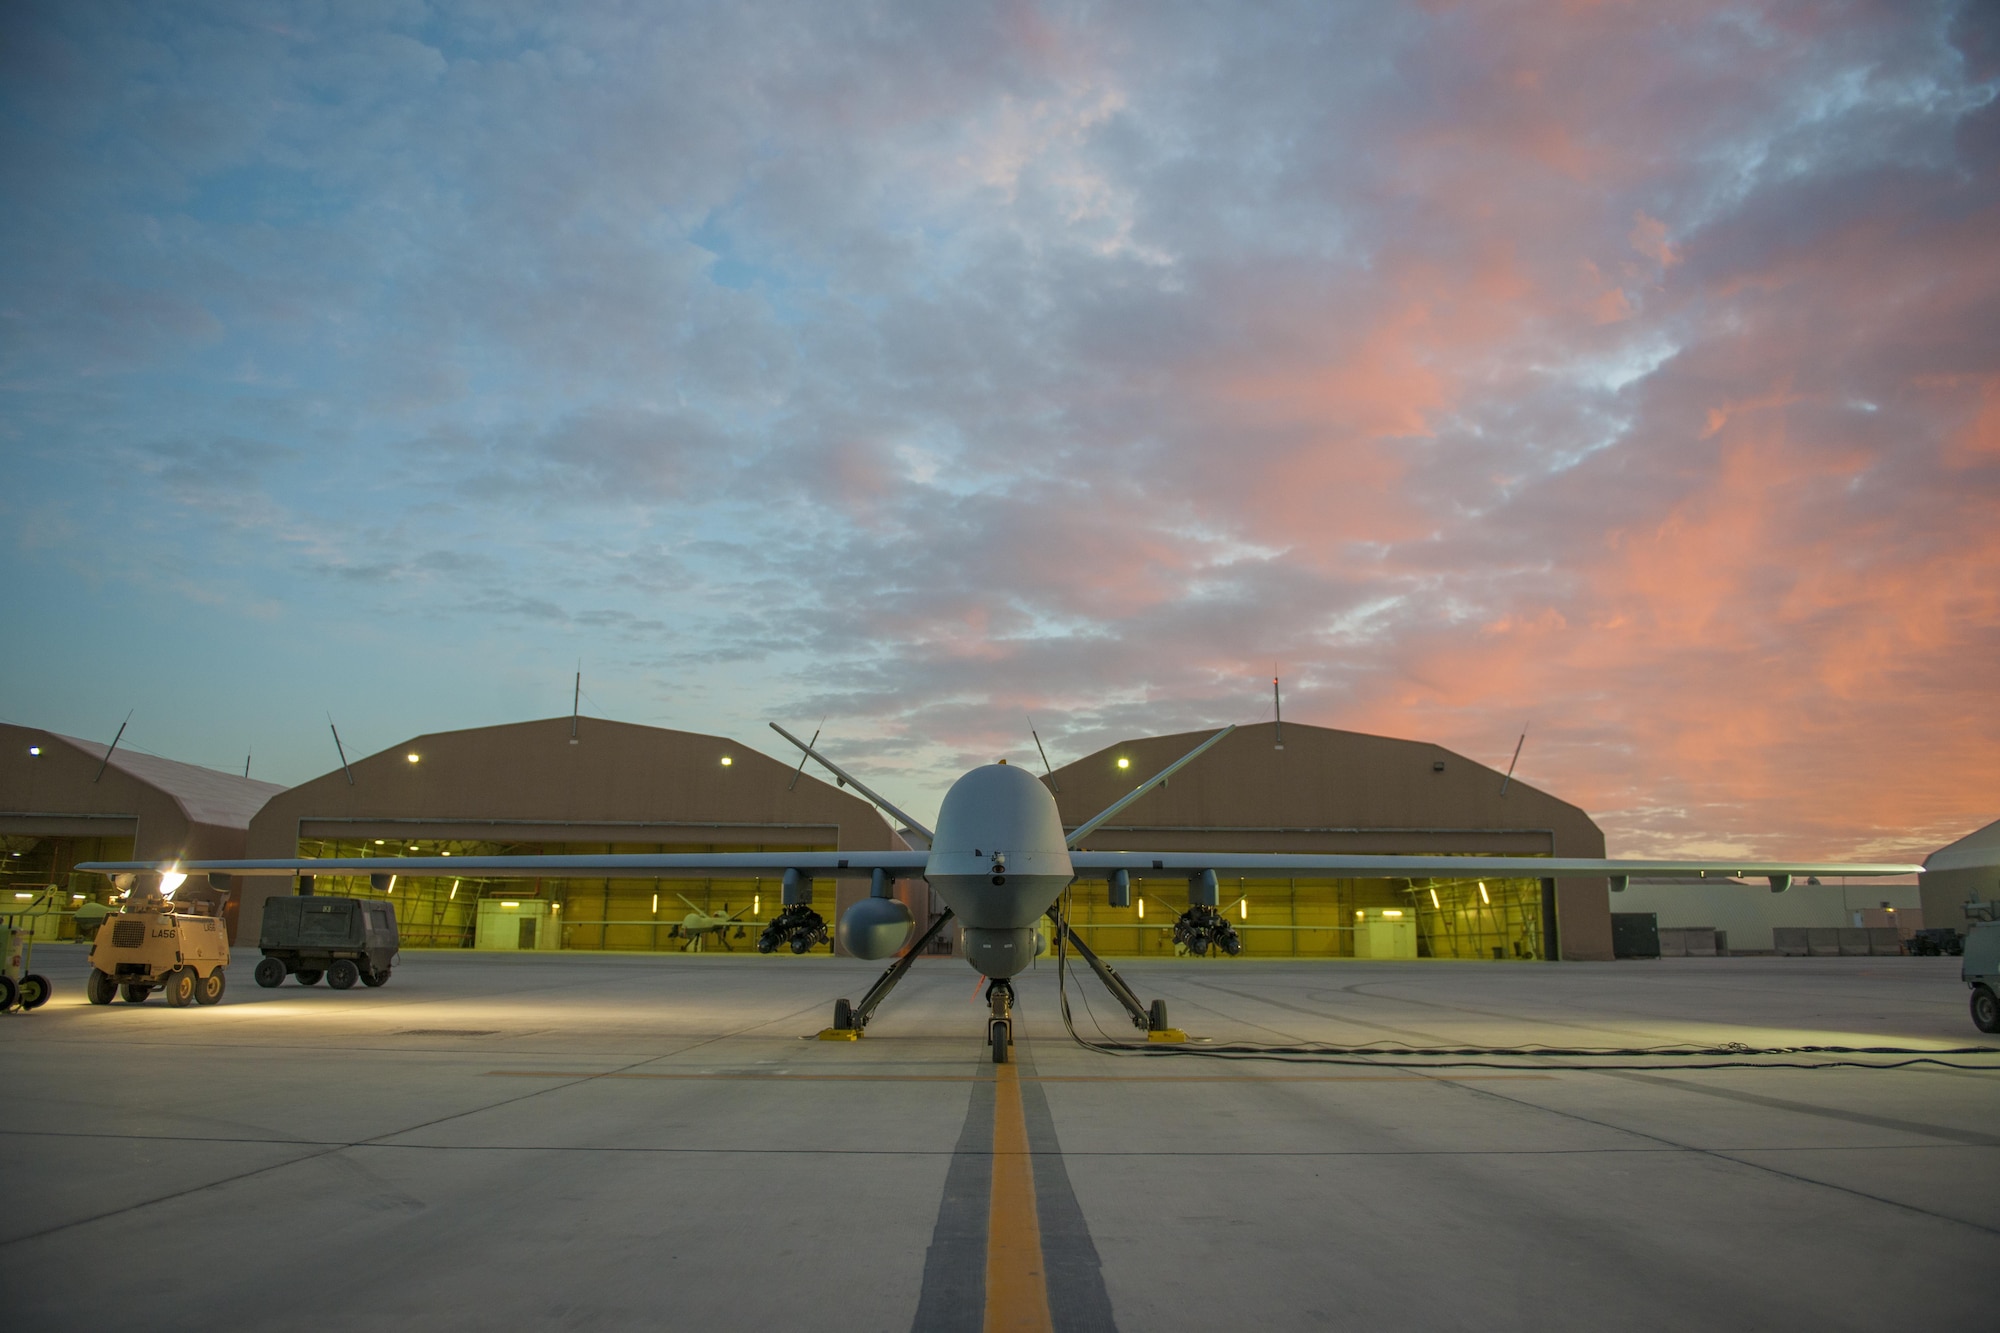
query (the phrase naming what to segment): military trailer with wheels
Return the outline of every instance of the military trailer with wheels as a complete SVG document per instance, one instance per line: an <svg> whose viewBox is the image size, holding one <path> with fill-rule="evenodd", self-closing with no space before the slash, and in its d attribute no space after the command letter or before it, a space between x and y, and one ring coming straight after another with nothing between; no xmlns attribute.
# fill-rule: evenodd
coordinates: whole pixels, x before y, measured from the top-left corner
<svg viewBox="0 0 2000 1333"><path fill-rule="evenodd" d="M399 938L393 904L385 901L310 895L271 899L266 903L259 943L263 956L253 973L260 987L280 986L289 974L303 985L314 985L324 976L330 986L345 991L358 981L372 988L386 984L399 952Z"/></svg>
<svg viewBox="0 0 2000 1333"><path fill-rule="evenodd" d="M34 1010L46 1002L53 992L53 987L46 977L31 971L32 931L10 927L5 930L6 950L4 967L0 967L0 1012L9 1011L17 1005L25 1012Z"/></svg>
<svg viewBox="0 0 2000 1333"><path fill-rule="evenodd" d="M85 994L91 1004L104 1005L121 996L128 1003L144 1003L156 989L164 992L170 1007L218 1003L223 996L230 953L226 929L221 915L222 895L211 890L190 890L178 901L154 885L130 888L122 910L102 920L90 953L91 968Z"/></svg>
<svg viewBox="0 0 2000 1333"><path fill-rule="evenodd" d="M2000 921L1976 923L1964 938L1961 977L1971 989L1971 1016L1976 1027L1983 1032L2000 1034Z"/></svg>

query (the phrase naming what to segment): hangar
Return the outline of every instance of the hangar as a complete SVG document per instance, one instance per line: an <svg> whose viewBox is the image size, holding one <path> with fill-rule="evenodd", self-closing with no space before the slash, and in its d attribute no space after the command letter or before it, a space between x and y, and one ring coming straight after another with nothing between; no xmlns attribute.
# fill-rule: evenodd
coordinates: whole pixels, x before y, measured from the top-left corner
<svg viewBox="0 0 2000 1333"><path fill-rule="evenodd" d="M1086 842L1089 850L1238 850L1269 852L1604 857L1604 834L1581 809L1437 745L1299 724L1261 724L1243 727ZM1607 882L1603 880L1356 879L1249 881L1224 886L1223 907L1243 938L1245 956L1610 960L1612 956ZM1132 908L1112 908L1103 882L1079 881L1073 891L1072 918L1086 941L1103 953L1126 956L1173 952L1168 928L1187 903L1185 885L1171 876L1134 885ZM1054 771L1049 779L1066 826L1078 825L1205 739L1202 732L1120 741Z"/></svg>
<svg viewBox="0 0 2000 1333"><path fill-rule="evenodd" d="M1964 934L1981 921L2000 919L2000 821L1993 822L1927 856L1919 882L1924 925L1934 927L1949 927Z"/></svg>
<svg viewBox="0 0 2000 1333"><path fill-rule="evenodd" d="M33 917L38 937L73 937L75 910L108 898L111 888L101 876L72 874L76 863L95 860L233 858L245 855L247 832L253 814L283 787L207 768L33 728L0 723L0 841L4 841L5 869L0 871L0 903Z"/></svg>
<svg viewBox="0 0 2000 1333"><path fill-rule="evenodd" d="M278 794L250 821L247 856L466 856L901 849L902 842L869 803L727 738L591 718L564 717L418 736ZM656 950L680 947L677 930L692 903L703 912L741 916L743 928L722 932L721 947L746 948L780 904L776 885L736 880L495 880L385 877L381 887L364 878L327 878L315 891L394 900L403 941L413 947L520 949ZM255 939L265 900L292 890L282 879L246 877L241 882L241 938ZM865 881L821 880L813 907L829 921L868 889ZM895 893L909 904L921 930L930 902L922 884L898 883Z"/></svg>

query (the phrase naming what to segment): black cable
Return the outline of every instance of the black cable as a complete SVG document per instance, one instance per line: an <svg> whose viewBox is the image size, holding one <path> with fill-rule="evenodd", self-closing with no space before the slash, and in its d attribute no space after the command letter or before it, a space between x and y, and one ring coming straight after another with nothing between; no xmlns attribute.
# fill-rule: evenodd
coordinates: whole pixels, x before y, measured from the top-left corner
<svg viewBox="0 0 2000 1333"><path fill-rule="evenodd" d="M1739 1042L1700 1048L1687 1043L1653 1047L1569 1048L1544 1046L1432 1048L1384 1047L1379 1041L1356 1046L1324 1044L1276 1045L1239 1043L1224 1046L1142 1045L1112 1041L1098 1024L1101 1041L1091 1041L1076 1032L1067 992L1068 920L1072 889L1065 888L1059 922L1057 960L1060 1010L1068 1036L1083 1048L1115 1056L1190 1056L1229 1060L1250 1060L1387 1069L1435 1069L1474 1068L1524 1072L1657 1071L1735 1069L1806 1069L1849 1068L1888 1070L1924 1065L1963 1070L2000 1072L2000 1065L1955 1063L1939 1056L2000 1056L2000 1047L1967 1047L1930 1050L1896 1047L1807 1046L1756 1048ZM1778 1061L1759 1057L1802 1055L1898 1055L1912 1057L1888 1063L1858 1060ZM1658 1064L1608 1063L1549 1063L1544 1057L1619 1061L1672 1055L1685 1058ZM1515 1062L1455 1058L1468 1056L1512 1057ZM1732 1056L1737 1058L1694 1063L1695 1057Z"/></svg>

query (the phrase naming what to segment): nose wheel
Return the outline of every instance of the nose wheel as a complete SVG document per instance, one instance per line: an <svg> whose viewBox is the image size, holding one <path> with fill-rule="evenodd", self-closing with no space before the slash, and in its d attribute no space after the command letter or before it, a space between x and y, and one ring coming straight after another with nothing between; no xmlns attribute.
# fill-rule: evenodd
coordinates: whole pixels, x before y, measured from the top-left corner
<svg viewBox="0 0 2000 1333"><path fill-rule="evenodd" d="M1012 1008L1014 996L1010 981L997 978L989 984L987 995L990 1011L988 1034L994 1065L1010 1062L1013 1042Z"/></svg>

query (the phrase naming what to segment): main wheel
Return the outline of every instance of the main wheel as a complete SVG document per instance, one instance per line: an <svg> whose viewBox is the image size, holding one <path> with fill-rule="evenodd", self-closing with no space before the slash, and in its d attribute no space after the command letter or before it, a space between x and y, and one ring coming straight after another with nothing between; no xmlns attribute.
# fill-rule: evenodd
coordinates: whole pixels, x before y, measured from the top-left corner
<svg viewBox="0 0 2000 1333"><path fill-rule="evenodd" d="M390 976L391 969L385 968L379 971L370 970L362 972L361 979L366 986L373 988L385 985Z"/></svg>
<svg viewBox="0 0 2000 1333"><path fill-rule="evenodd" d="M837 999L834 1007L833 1028L839 1031L851 1030L853 1025L852 1007L849 1000L845 998Z"/></svg>
<svg viewBox="0 0 2000 1333"><path fill-rule="evenodd" d="M359 979L359 970L352 960L341 958L333 961L327 970L328 985L335 989L344 990L351 988Z"/></svg>
<svg viewBox="0 0 2000 1333"><path fill-rule="evenodd" d="M117 994L117 983L100 969L92 968L86 983L86 997L92 1005L109 1005Z"/></svg>
<svg viewBox="0 0 2000 1333"><path fill-rule="evenodd" d="M281 985L287 974L286 967L280 958L266 956L257 963L253 972L253 978L260 987L275 988Z"/></svg>
<svg viewBox="0 0 2000 1333"><path fill-rule="evenodd" d="M20 980L18 1002L24 1011L38 1008L50 998L53 989L51 984L46 978L36 974L27 974Z"/></svg>
<svg viewBox="0 0 2000 1333"><path fill-rule="evenodd" d="M226 985L224 968L218 967L207 977L198 979L196 986L196 998L200 1004L211 1005L219 1003L224 993Z"/></svg>
<svg viewBox="0 0 2000 1333"><path fill-rule="evenodd" d="M323 975L322 970L310 969L303 969L297 971L293 974L301 985L309 986L317 984Z"/></svg>
<svg viewBox="0 0 2000 1333"><path fill-rule="evenodd" d="M181 966L168 973L164 986L167 1004L171 1007L184 1007L194 1001L196 992L196 976L191 968Z"/></svg>
<svg viewBox="0 0 2000 1333"><path fill-rule="evenodd" d="M1165 1031L1169 1026L1167 1005L1165 999L1157 998L1151 1002L1149 1010L1148 1031Z"/></svg>
<svg viewBox="0 0 2000 1333"><path fill-rule="evenodd" d="M13 979L0 974L0 1012L4 1012L12 1009L19 998L19 988Z"/></svg>
<svg viewBox="0 0 2000 1333"><path fill-rule="evenodd" d="M121 988L122 999L127 1003L134 1004L145 1003L153 990L152 986L142 983L126 983Z"/></svg>
<svg viewBox="0 0 2000 1333"><path fill-rule="evenodd" d="M992 1055L992 1064L1008 1064L1010 1057L1010 1048L1012 1044L1011 1023L1005 1020L995 1020L989 1023L989 1039Z"/></svg>
<svg viewBox="0 0 2000 1333"><path fill-rule="evenodd" d="M1992 1033L2000 1032L2000 1000L1990 988L1982 984L1974 987L1970 1007L1972 1019L1976 1027L1983 1032Z"/></svg>

